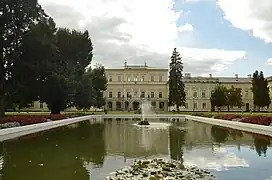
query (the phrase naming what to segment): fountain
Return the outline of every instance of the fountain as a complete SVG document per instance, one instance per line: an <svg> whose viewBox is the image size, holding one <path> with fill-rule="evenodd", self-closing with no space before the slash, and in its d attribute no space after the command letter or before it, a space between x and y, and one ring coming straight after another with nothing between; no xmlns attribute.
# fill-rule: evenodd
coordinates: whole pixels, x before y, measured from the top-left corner
<svg viewBox="0 0 272 180"><path fill-rule="evenodd" d="M154 113L152 111L152 106L150 102L146 100L142 101L140 109L141 108L142 120L138 122L138 125L150 125L148 121L146 119L146 115Z"/></svg>

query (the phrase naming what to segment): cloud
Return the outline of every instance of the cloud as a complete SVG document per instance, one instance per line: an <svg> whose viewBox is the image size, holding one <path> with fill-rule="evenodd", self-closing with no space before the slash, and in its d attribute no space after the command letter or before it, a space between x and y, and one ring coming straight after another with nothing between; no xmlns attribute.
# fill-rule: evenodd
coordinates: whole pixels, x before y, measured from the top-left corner
<svg viewBox="0 0 272 180"><path fill-rule="evenodd" d="M202 169L206 169L218 171L226 171L230 169L230 168L245 167L250 167L249 163L246 160L239 157L234 153L226 151L228 150L224 148L217 148L219 149L215 149L215 151L211 151L206 149L199 149L188 152L184 155L184 159L185 159L184 165L195 166L196 166Z"/></svg>
<svg viewBox="0 0 272 180"><path fill-rule="evenodd" d="M176 12L174 8L174 0L160 0L159 4L157 0L132 0L128 1L122 0L82 0L78 1L70 0L38 0L48 14L53 17L58 26L90 31L92 40L94 45L94 53L93 64L100 62L107 67L118 67L123 66L125 59L131 64L142 64L146 61L149 66L168 67L169 62L172 51L174 47L178 47L181 53L184 57L185 70L190 72L196 75L205 73L216 72L220 72L236 60L245 58L245 52L241 51L231 51L215 49L209 49L189 48L185 45L196 46L198 44L191 44L196 41L193 39L194 27L188 23L177 25L177 21L184 15L182 11Z"/></svg>
<svg viewBox="0 0 272 180"><path fill-rule="evenodd" d="M187 3L191 3L202 2L213 2L216 0L183 0Z"/></svg>
<svg viewBox="0 0 272 180"><path fill-rule="evenodd" d="M270 0L263 0L259 1L255 0L217 0L217 6L223 11L224 15L224 19L228 20L234 27L247 31L254 36L259 38L263 40L267 43L271 43L272 41L272 11L271 13L272 5L272 1Z"/></svg>
<svg viewBox="0 0 272 180"><path fill-rule="evenodd" d="M187 23L186 24L178 28L179 32L193 31L192 30L194 29L192 25Z"/></svg>
<svg viewBox="0 0 272 180"><path fill-rule="evenodd" d="M272 58L269 58L267 61L267 65L272 65Z"/></svg>

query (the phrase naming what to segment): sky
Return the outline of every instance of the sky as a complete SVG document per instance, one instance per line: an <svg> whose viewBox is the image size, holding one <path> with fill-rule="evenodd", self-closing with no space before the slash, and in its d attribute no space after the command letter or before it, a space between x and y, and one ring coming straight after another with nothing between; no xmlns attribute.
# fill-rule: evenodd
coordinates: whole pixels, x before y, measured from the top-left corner
<svg viewBox="0 0 272 180"><path fill-rule="evenodd" d="M89 30L94 48L94 54L92 65L99 63L103 64L106 68L117 67L122 67L126 59L129 65L142 65L146 62L148 66L168 68L172 51L176 47L183 59L185 73L190 73L194 76L206 76L209 74L216 76L233 76L245 77L256 70L263 71L265 76L272 76L272 0L266 0L158 0L57 0L38 0L49 16L53 17L58 27L65 27L80 30Z"/></svg>

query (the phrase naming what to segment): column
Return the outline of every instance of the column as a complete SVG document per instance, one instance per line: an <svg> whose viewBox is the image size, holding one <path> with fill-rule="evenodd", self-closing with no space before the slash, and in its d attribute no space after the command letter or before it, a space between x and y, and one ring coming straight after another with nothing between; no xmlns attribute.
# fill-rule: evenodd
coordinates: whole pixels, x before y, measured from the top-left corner
<svg viewBox="0 0 272 180"><path fill-rule="evenodd" d="M116 111L116 101L112 101L112 111Z"/></svg>

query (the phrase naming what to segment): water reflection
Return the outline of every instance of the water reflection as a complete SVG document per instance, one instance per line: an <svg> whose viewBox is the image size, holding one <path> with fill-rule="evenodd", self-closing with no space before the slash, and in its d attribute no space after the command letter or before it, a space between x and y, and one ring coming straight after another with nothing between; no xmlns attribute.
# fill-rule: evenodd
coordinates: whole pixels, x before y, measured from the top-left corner
<svg viewBox="0 0 272 180"><path fill-rule="evenodd" d="M65 179L70 180L74 179L81 180L93 179L100 180L104 179L110 172L126 165L135 158L141 158L164 157L174 159L183 162L184 165L194 165L204 168L215 170L222 180L230 179L235 180L243 179L245 175L247 180L255 180L258 171L266 169L262 174L263 178L271 176L268 170L272 163L266 155L271 153L270 143L271 138L254 134L242 133L241 131L188 121L174 119L152 119L153 122L162 122L171 124L165 128L141 128L134 126L136 119L111 118L103 119L98 118L83 123L73 124L63 128L59 128L48 132L38 133L23 137L18 140L11 140L0 144L0 169L2 161L1 179L10 180L24 179L29 180ZM267 157L261 159L259 156Z"/></svg>
<svg viewBox="0 0 272 180"><path fill-rule="evenodd" d="M104 128L104 124L91 124L88 122L80 123L78 128L62 128L49 133L39 134L36 138L26 136L18 141L14 140L5 142L2 150L5 154L5 162L2 171L2 179L12 180L21 179L33 180L64 179L68 180L81 179L79 180L89 179L88 171L83 166L85 161L93 163L99 166L103 165L105 153L105 147L103 134ZM96 141L98 137L100 141Z"/></svg>
<svg viewBox="0 0 272 180"><path fill-rule="evenodd" d="M270 146L270 140L264 138L256 137L255 135L254 139L254 143L256 150L257 154L260 156L264 155L264 157L266 157L267 147Z"/></svg>
<svg viewBox="0 0 272 180"><path fill-rule="evenodd" d="M183 164L183 150L185 143L185 137L186 131L182 130L172 126L169 131L170 145L170 155L171 159L178 160L182 162Z"/></svg>
<svg viewBox="0 0 272 180"><path fill-rule="evenodd" d="M127 158L136 157L143 157L157 155L168 155L168 129L141 128L133 125L135 122L135 120L131 121L117 121L113 120L110 126L105 126L105 132L106 148L108 153L114 155L121 155Z"/></svg>
<svg viewBox="0 0 272 180"><path fill-rule="evenodd" d="M229 133L228 129L227 129L223 127L217 126L213 125L215 126L212 126L211 130L211 134L215 141L215 142L220 143L224 143L227 139L229 135Z"/></svg>

